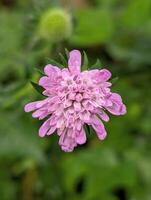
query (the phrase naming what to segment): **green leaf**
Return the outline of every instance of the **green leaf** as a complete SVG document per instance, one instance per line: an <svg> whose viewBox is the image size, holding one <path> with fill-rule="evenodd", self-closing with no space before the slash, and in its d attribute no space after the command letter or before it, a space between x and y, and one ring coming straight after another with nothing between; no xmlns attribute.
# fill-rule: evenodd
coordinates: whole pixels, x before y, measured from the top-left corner
<svg viewBox="0 0 151 200"><path fill-rule="evenodd" d="M30 81L33 87L36 91L42 95L44 95L42 93L44 89L42 88L44 87L42 87L36 83L35 83L31 81Z"/></svg>
<svg viewBox="0 0 151 200"><path fill-rule="evenodd" d="M91 133L89 125L85 124L84 126L86 133L90 134Z"/></svg>
<svg viewBox="0 0 151 200"><path fill-rule="evenodd" d="M64 56L60 53L59 54L60 58L63 65L66 66L67 66L67 61Z"/></svg>
<svg viewBox="0 0 151 200"><path fill-rule="evenodd" d="M100 59L97 59L95 64L93 64L91 68L101 68L101 64L102 66Z"/></svg>
<svg viewBox="0 0 151 200"><path fill-rule="evenodd" d="M89 63L87 55L85 51L83 51L83 55L84 55L82 69L83 71L88 69L88 63Z"/></svg>
<svg viewBox="0 0 151 200"><path fill-rule="evenodd" d="M40 75L44 76L45 75L43 71L37 68L35 68L35 72L36 70Z"/></svg>
<svg viewBox="0 0 151 200"><path fill-rule="evenodd" d="M64 66L58 62L52 59L48 58L47 57L47 61L51 64L58 67L63 68L64 68Z"/></svg>
<svg viewBox="0 0 151 200"><path fill-rule="evenodd" d="M68 60L69 57L69 51L66 47L65 49L65 53Z"/></svg>
<svg viewBox="0 0 151 200"><path fill-rule="evenodd" d="M111 85L115 85L119 78L120 77L114 77L110 82L113 84Z"/></svg>

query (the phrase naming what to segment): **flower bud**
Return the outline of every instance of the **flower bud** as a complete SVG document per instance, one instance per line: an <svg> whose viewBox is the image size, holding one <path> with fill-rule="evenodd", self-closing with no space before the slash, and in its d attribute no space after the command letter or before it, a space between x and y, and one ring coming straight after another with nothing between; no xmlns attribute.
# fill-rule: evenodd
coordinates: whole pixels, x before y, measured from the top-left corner
<svg viewBox="0 0 151 200"><path fill-rule="evenodd" d="M41 17L38 28L38 33L40 37L50 41L53 42L58 42L68 38L71 34L72 30L72 22L70 14L66 11L58 8L59 9L50 9L45 12Z"/></svg>

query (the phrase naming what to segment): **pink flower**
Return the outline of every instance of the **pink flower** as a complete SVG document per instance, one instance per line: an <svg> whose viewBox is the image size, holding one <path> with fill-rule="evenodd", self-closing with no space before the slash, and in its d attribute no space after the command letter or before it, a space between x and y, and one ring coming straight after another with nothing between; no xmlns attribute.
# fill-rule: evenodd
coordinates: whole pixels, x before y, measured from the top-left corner
<svg viewBox="0 0 151 200"><path fill-rule="evenodd" d="M83 126L86 124L91 125L96 132L97 135L100 140L104 140L107 134L104 125L102 121L109 122L109 117L106 111L110 112L114 115L122 115L126 113L126 108L122 101L120 95L116 93L112 93L110 89L111 85L108 81L111 77L111 73L106 69L97 69L80 72L81 60L81 55L78 50L74 50L69 53L68 68L60 69L56 66L49 64L45 66L44 71L45 75L39 81L39 85L44 88L43 94L47 97L43 100L29 103L25 106L25 112L34 111L32 115L34 118L38 118L41 120L47 117L47 119L42 125L39 130L39 136L42 137L53 134L56 130L59 137L59 144L64 151L71 152L79 144L84 144L86 141L86 134Z"/></svg>

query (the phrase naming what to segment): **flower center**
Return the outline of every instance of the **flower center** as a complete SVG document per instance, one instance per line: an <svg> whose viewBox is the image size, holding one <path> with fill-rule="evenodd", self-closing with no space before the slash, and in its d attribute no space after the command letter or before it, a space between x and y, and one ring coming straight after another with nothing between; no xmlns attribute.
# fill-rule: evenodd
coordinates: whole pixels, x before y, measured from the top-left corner
<svg viewBox="0 0 151 200"><path fill-rule="evenodd" d="M72 76L65 76L61 82L61 99L62 103L65 117L66 115L66 119L71 119L73 115L74 117L74 119L82 118L83 113L84 114L88 116L90 115L90 112L94 112L95 108L93 104L92 106L92 101L96 101L96 100L98 97L99 93L94 90L96 90L96 86L90 78L85 76L81 73L80 75Z"/></svg>

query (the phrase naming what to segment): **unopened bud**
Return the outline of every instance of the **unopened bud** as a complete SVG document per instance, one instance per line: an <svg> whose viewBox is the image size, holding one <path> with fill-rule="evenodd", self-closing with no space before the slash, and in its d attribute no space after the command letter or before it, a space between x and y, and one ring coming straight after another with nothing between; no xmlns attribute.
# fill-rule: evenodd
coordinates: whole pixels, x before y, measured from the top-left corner
<svg viewBox="0 0 151 200"><path fill-rule="evenodd" d="M52 42L58 42L68 38L71 34L72 30L72 22L70 14L66 11L58 8L59 9L51 9L46 11L41 17L38 28L38 33L40 37L48 40Z"/></svg>

